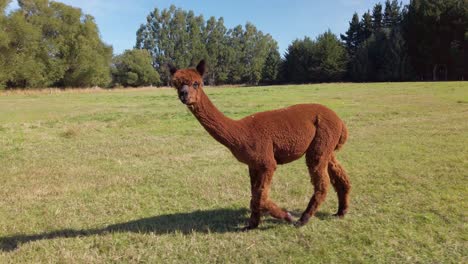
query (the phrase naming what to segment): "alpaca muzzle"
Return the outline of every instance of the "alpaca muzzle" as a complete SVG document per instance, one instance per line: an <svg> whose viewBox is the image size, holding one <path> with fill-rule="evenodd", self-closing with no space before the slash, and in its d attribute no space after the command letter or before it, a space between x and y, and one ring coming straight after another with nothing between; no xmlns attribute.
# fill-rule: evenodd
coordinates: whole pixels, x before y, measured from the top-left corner
<svg viewBox="0 0 468 264"><path fill-rule="evenodd" d="M179 91L179 97L180 101L184 104L187 104L188 102L189 96L188 91L189 87L186 85L184 85Z"/></svg>

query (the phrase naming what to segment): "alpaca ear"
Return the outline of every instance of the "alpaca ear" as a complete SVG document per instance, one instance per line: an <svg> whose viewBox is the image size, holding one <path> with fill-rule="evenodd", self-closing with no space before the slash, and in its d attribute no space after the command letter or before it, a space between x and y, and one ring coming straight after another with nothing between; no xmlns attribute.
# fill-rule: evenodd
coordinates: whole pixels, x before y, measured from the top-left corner
<svg viewBox="0 0 468 264"><path fill-rule="evenodd" d="M168 63L167 66L168 70L169 69L171 76L172 76L176 73L178 69L173 65L170 63Z"/></svg>
<svg viewBox="0 0 468 264"><path fill-rule="evenodd" d="M201 60L197 66L196 69L199 74L203 77L203 76L205 72L205 60Z"/></svg>

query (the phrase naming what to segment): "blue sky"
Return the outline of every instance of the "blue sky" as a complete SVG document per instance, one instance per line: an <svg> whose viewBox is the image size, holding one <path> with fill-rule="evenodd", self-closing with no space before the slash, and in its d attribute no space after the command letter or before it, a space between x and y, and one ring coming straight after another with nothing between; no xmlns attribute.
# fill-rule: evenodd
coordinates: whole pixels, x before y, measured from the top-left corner
<svg viewBox="0 0 468 264"><path fill-rule="evenodd" d="M61 2L80 8L86 13L94 16L99 27L103 40L114 47L114 53L118 54L133 47L135 43L135 34L140 24L145 22L147 15L156 7L160 9L167 8L172 4L187 10L192 10L197 14L203 14L206 19L212 16L224 18L226 27L231 28L239 24L244 25L248 21L252 22L258 29L270 34L278 41L281 55L285 52L288 46L294 39L309 36L313 38L329 29L336 34L344 33L347 29L349 20L355 10L361 15L376 3L385 1L373 0L197 0L68 0L62 0ZM410 0L402 0L403 4L407 4ZM15 0L10 8L17 6Z"/></svg>

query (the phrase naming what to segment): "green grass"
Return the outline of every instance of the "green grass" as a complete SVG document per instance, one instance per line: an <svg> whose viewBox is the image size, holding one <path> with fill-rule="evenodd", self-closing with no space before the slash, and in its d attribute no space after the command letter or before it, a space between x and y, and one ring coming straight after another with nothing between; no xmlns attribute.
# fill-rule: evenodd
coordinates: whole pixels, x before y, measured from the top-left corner
<svg viewBox="0 0 468 264"><path fill-rule="evenodd" d="M239 118L254 112L282 107L298 103L321 103L335 110L349 126L350 138L338 157L349 173L353 184L350 214L342 220L332 218L337 206L336 194L331 191L316 217L305 227L298 229L267 217L259 230L244 233L236 231L247 222L250 193L248 173L245 165L238 163L229 151L209 136L186 108L178 101L175 91L167 89L98 92L94 93L10 94L0 98L0 263L17 262L107 263L112 262L183 262L188 263L241 262L389 263L460 263L468 261L467 203L468 191L468 82L447 83L341 84L205 89L215 104L230 117ZM274 178L272 194L274 200L298 216L306 206L312 190L305 163L303 159L278 168Z"/></svg>

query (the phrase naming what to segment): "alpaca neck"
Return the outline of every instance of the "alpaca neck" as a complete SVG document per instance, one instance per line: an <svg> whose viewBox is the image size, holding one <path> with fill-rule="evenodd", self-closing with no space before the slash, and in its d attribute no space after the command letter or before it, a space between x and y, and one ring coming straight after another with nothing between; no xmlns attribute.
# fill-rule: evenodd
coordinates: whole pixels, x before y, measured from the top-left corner
<svg viewBox="0 0 468 264"><path fill-rule="evenodd" d="M231 119L227 117L221 112L217 109L208 97L203 90L200 90L201 93L199 102L189 107L193 114L212 137L222 144L229 148L235 147L240 144L240 136L241 130L238 125L237 121Z"/></svg>

